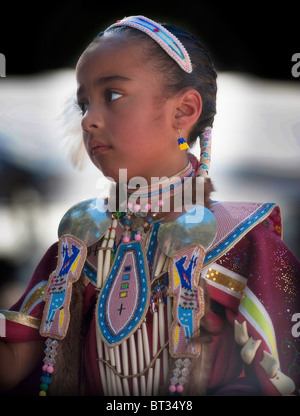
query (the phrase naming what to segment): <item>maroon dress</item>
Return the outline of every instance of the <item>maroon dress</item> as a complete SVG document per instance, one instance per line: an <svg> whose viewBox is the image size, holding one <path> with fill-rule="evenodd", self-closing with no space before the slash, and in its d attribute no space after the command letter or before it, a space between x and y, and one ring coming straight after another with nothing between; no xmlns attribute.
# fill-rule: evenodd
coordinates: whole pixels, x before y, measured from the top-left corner
<svg viewBox="0 0 300 416"><path fill-rule="evenodd" d="M207 391L207 395L283 395L292 393L297 395L300 388L300 367L299 356L300 348L300 264L282 240L280 209L275 204L215 202L212 206L218 225L218 233L215 241L206 254L201 276L206 282L211 304L208 318L212 334L210 346L210 361ZM9 311L1 311L6 319L6 342L18 342L28 340L46 340L38 333L45 303L43 297L49 276L56 268L58 246L56 242L46 253L37 267L23 296ZM98 294L95 288L95 249L89 248L83 276L85 287L83 310L85 326L85 335L83 345L81 380L84 385L84 395L103 395L97 360L96 327L94 310ZM38 395L42 364L10 394ZM236 325L240 328L244 322L246 326L247 344L255 349L252 359L244 352L237 336ZM152 313L150 309L147 314L147 323L149 342L151 347L151 332ZM117 241L122 230L117 230Z"/></svg>

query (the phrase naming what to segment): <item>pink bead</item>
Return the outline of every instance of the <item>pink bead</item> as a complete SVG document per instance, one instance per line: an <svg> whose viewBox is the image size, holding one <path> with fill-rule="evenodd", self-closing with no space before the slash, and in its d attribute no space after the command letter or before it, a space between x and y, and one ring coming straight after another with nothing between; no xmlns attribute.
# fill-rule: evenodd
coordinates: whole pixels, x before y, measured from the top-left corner
<svg viewBox="0 0 300 416"><path fill-rule="evenodd" d="M174 393L176 390L176 386L174 385L170 385L169 387L169 391L172 393Z"/></svg>
<svg viewBox="0 0 300 416"><path fill-rule="evenodd" d="M54 370L53 366L49 365L51 366L48 366L47 372L50 374L51 374L55 371Z"/></svg>
<svg viewBox="0 0 300 416"><path fill-rule="evenodd" d="M176 388L177 392L182 393L184 389L183 385L179 384L179 386L178 384Z"/></svg>
<svg viewBox="0 0 300 416"><path fill-rule="evenodd" d="M134 236L135 240L136 241L140 241L142 237L140 234L135 234L135 238Z"/></svg>
<svg viewBox="0 0 300 416"><path fill-rule="evenodd" d="M146 204L145 206L145 210L148 211L152 210L151 209L151 204Z"/></svg>
<svg viewBox="0 0 300 416"><path fill-rule="evenodd" d="M161 208L164 204L164 201L163 200L159 200L158 204Z"/></svg>
<svg viewBox="0 0 300 416"><path fill-rule="evenodd" d="M133 204L129 202L127 205L127 208L131 210L133 206Z"/></svg>
<svg viewBox="0 0 300 416"><path fill-rule="evenodd" d="M42 371L47 372L48 370L48 366L47 364L43 365L42 370Z"/></svg>
<svg viewBox="0 0 300 416"><path fill-rule="evenodd" d="M139 204L135 204L134 207L134 211L138 212L139 210L140 212L141 206Z"/></svg>
<svg viewBox="0 0 300 416"><path fill-rule="evenodd" d="M122 243L127 243L131 240L130 239L128 236L124 236L126 237L123 237L122 241L124 242Z"/></svg>

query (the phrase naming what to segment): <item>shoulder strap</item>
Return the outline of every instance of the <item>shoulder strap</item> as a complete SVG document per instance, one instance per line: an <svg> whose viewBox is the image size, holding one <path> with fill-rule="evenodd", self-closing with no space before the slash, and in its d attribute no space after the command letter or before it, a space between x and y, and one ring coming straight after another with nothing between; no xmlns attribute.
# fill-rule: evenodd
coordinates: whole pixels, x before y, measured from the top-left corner
<svg viewBox="0 0 300 416"><path fill-rule="evenodd" d="M219 258L239 241L246 234L259 223L267 219L275 211L276 220L279 225L277 230L280 230L280 236L281 234L281 222L280 211L277 205L273 203L237 202L214 202L211 209L217 219L218 229L217 235L215 240L211 247L207 251L204 263L204 266L208 266Z"/></svg>

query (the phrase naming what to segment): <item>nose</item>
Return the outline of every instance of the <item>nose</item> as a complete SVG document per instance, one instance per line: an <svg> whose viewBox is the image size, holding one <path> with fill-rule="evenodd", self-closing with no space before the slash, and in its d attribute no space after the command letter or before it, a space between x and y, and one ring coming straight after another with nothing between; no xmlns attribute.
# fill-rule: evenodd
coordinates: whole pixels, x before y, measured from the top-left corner
<svg viewBox="0 0 300 416"><path fill-rule="evenodd" d="M91 108L87 109L81 120L81 125L83 130L89 132L95 130L93 129L98 129L103 127L103 120L101 116L100 111L92 108L90 107Z"/></svg>

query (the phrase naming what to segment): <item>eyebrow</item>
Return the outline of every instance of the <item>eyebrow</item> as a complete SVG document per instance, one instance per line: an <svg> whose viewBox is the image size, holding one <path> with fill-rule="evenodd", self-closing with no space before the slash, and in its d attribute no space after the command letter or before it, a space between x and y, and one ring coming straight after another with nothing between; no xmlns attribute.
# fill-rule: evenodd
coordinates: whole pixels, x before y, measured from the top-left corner
<svg viewBox="0 0 300 416"><path fill-rule="evenodd" d="M104 85L114 81L120 81L124 82L127 81L131 81L131 79L127 77L119 75L109 75L111 76L107 76L96 78L93 83L93 84L95 87ZM84 90L84 88L82 84L77 90L77 96L79 96Z"/></svg>

